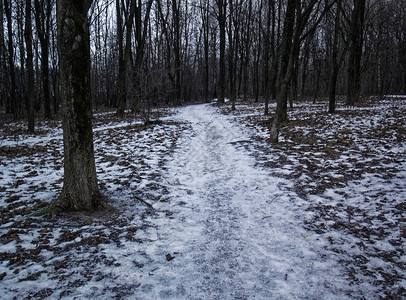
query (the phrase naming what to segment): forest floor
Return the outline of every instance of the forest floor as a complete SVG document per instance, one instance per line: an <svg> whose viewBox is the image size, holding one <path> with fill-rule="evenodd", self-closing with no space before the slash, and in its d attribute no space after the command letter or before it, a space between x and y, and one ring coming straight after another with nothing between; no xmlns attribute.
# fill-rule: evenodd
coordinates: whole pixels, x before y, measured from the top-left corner
<svg viewBox="0 0 406 300"><path fill-rule="evenodd" d="M63 172L62 133L59 122L53 121L39 124L36 135L27 134L22 123L0 121L0 296L5 299L107 299L111 298L130 299L405 299L406 291L406 100L399 97L380 101L367 101L360 107L338 106L337 115L326 114L327 103L299 102L289 113L289 122L282 127L279 145L268 144L268 117L262 114L262 104L239 102L235 112L211 104L197 105L161 111L160 121L146 127L129 115L123 120L110 113L99 113L95 115L94 132L97 171L101 189L113 208L86 215L76 213L39 217L34 214L57 197L61 189ZM151 208L138 199L151 203Z"/></svg>

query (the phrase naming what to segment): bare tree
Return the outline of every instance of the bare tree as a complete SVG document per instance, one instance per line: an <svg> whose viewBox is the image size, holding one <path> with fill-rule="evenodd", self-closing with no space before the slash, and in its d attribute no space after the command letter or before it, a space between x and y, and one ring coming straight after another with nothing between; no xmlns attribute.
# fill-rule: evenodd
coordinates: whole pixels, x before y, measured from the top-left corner
<svg viewBox="0 0 406 300"><path fill-rule="evenodd" d="M136 111L140 109L140 105L142 100L144 100L140 98L143 96L142 89L142 81L143 71L142 69L144 60L146 39L148 34L148 27L153 0L149 0L145 3L147 8L144 11L143 9L141 0L138 0L138 3L135 9L135 59L136 60L132 59L133 70L132 83L134 87L135 93L134 102L132 105L132 109Z"/></svg>
<svg viewBox="0 0 406 300"><path fill-rule="evenodd" d="M218 10L217 15L217 19L219 26L219 33L220 37L219 46L219 77L218 102L223 104L225 99L226 77L225 53L226 47L226 34L227 12L227 0L216 0Z"/></svg>
<svg viewBox="0 0 406 300"><path fill-rule="evenodd" d="M33 56L32 43L32 20L31 11L32 5L31 0L26 0L25 21L25 36L27 56L26 60L27 70L27 75L28 87L26 103L27 104L28 122L28 129L30 132L34 132L35 121L34 108L35 95L34 82Z"/></svg>
<svg viewBox="0 0 406 300"><path fill-rule="evenodd" d="M360 95L361 87L361 62L363 47L363 34L364 28L365 12L366 0L354 0L350 26L349 37L349 42L350 44L348 61L347 78L348 83L347 98L347 105L354 105L358 100Z"/></svg>
<svg viewBox="0 0 406 300"><path fill-rule="evenodd" d="M230 0L229 3L230 11L229 15L228 42L229 46L228 56L229 78L230 94L230 98L232 105L232 110L235 110L236 100L236 80L237 58L236 53L238 53L239 39L239 23L237 19L238 15L237 10L239 6L239 3L235 3L237 7L234 6L234 1Z"/></svg>
<svg viewBox="0 0 406 300"><path fill-rule="evenodd" d="M278 95L276 112L271 125L270 134L271 141L275 143L278 141L280 126L286 112L285 107L287 99L288 85L290 81L290 75L288 71L288 67L292 45L292 40L294 31L295 17L296 4L296 0L288 0L284 23L283 33L281 42L279 75L278 76L279 80L278 87L279 93Z"/></svg>
<svg viewBox="0 0 406 300"><path fill-rule="evenodd" d="M118 80L119 90L119 96L117 114L119 115L123 115L126 108L127 102L127 69L131 52L132 38L135 11L136 9L136 0L128 0L124 1L116 0L117 31L117 39L119 50L119 76ZM125 45L124 42L124 24L126 30L125 41ZM123 13L125 19L123 25Z"/></svg>
<svg viewBox="0 0 406 300"><path fill-rule="evenodd" d="M49 0L34 0L35 8L35 20L38 38L40 43L41 53L40 57L41 63L41 71L43 99L44 116L47 120L52 117L51 106L51 100L49 82L50 82L49 69L50 29L51 31L51 15L53 7L53 1Z"/></svg>
<svg viewBox="0 0 406 300"><path fill-rule="evenodd" d="M339 48L339 42L341 27L342 4L342 0L338 0L336 6L335 16L334 23L334 27L332 51L331 60L331 69L329 81L329 113L335 113L336 103L336 89L338 74L348 48L348 43L345 43L344 49L342 50L340 55Z"/></svg>
<svg viewBox="0 0 406 300"><path fill-rule="evenodd" d="M204 93L204 98L207 103L209 100L209 45L209 41L210 23L209 6L207 1L200 0L200 9L201 17L202 21L204 53L204 89L203 87Z"/></svg>
<svg viewBox="0 0 406 300"><path fill-rule="evenodd" d="M15 73L14 50L13 36L12 15L12 3L8 0L4 0L4 8L5 14L7 21L8 43L8 65L9 71L10 89L9 94L6 100L6 113L11 113L16 114L17 109L16 106L16 80Z"/></svg>
<svg viewBox="0 0 406 300"><path fill-rule="evenodd" d="M4 82L3 83L0 87L0 107L4 107L6 102L7 102L7 92L5 91L9 90L6 88L7 74L6 70L7 66L6 59L6 50L4 38L4 25L3 21L4 17L4 11L3 0L0 0L0 21L1 19L0 26L0 82Z"/></svg>

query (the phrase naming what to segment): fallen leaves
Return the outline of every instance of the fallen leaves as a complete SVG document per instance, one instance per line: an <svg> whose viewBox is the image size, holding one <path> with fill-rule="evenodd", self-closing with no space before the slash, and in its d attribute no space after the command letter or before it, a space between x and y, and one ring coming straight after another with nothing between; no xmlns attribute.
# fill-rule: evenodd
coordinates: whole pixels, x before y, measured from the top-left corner
<svg viewBox="0 0 406 300"><path fill-rule="evenodd" d="M406 208L404 181L404 168L406 161L406 125L406 101L402 100L369 102L363 107L348 108L339 104L337 115L330 115L325 112L325 102L314 105L308 102L297 103L295 108L289 112L289 122L283 125L281 132L281 141L277 146L267 144L269 124L261 114L263 107L247 106L233 113L239 121L254 129L258 135L253 137L258 143L248 145L249 150L253 152L259 164L279 176L294 180L294 191L309 203L305 210L311 216L305 221L304 228L326 241L325 250L337 253L347 269L349 283L358 284L367 282L383 291L381 297L400 299L406 295L405 288L399 288L399 284L405 279L404 244L406 229L404 216Z"/></svg>
<svg viewBox="0 0 406 300"><path fill-rule="evenodd" d="M172 259L176 258L169 253L167 254L166 255L166 260L169 261L174 260Z"/></svg>

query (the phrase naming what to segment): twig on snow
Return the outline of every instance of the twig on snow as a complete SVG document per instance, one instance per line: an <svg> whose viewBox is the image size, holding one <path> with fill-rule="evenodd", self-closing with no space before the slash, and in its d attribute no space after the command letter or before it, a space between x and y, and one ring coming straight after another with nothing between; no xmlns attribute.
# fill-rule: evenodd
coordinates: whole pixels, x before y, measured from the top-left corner
<svg viewBox="0 0 406 300"><path fill-rule="evenodd" d="M136 199L142 202L148 206L149 207L153 209L154 209L153 205L150 203L139 197L135 195L133 195L135 199Z"/></svg>

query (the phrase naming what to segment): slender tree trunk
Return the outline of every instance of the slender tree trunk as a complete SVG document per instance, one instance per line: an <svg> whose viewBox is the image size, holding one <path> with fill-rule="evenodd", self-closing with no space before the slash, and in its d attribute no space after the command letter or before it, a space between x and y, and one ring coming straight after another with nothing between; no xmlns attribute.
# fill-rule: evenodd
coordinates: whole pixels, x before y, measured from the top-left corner
<svg viewBox="0 0 406 300"><path fill-rule="evenodd" d="M350 28L350 35L349 39L350 43L350 51L348 60L347 81L348 79L347 101L347 105L354 105L358 100L360 96L361 82L361 62L363 47L364 12L365 13L366 0L354 0L354 8L352 12Z"/></svg>
<svg viewBox="0 0 406 300"><path fill-rule="evenodd" d="M132 31L134 21L134 17L136 6L136 0L130 0L130 7L128 16L126 16L126 20L125 22L126 26L125 47L123 44L124 32L123 34L122 14L122 10L120 7L119 0L116 0L117 24L117 35L119 50L119 77L118 75L119 97L118 103L117 115L123 115L127 106L127 69L131 51Z"/></svg>
<svg viewBox="0 0 406 300"><path fill-rule="evenodd" d="M335 101L336 93L336 87L338 75L339 70L340 66L337 56L338 56L338 43L340 27L341 4L341 0L338 0L336 5L337 7L336 12L334 29L333 46L331 64L332 62L332 69L330 74L329 83L329 108L328 112L332 114L335 113L336 105L336 99Z"/></svg>
<svg viewBox="0 0 406 300"><path fill-rule="evenodd" d="M7 87L6 89L7 84L6 83L7 73L6 69L7 67L6 60L5 55L6 57L6 53L4 41L4 26L3 22L0 22L0 81L4 83L4 84L0 86L0 106L4 108L6 101L6 93ZM4 16L4 11L3 0L0 0L0 19L3 20Z"/></svg>
<svg viewBox="0 0 406 300"><path fill-rule="evenodd" d="M34 102L35 98L34 85L34 76L33 61L32 38L32 24L31 9L32 5L31 4L31 0L26 1L25 22L25 36L27 57L26 59L27 71L27 75L28 87L26 105L27 103L28 124L28 128L29 132L34 132L35 121L34 110Z"/></svg>
<svg viewBox="0 0 406 300"><path fill-rule="evenodd" d="M203 7L202 3L201 5L201 10L203 27L203 31L204 55L204 98L206 102L210 102L209 97L209 29L210 31L209 23L209 18L208 3L205 3L206 7Z"/></svg>
<svg viewBox="0 0 406 300"><path fill-rule="evenodd" d="M94 156L92 125L92 110L90 66L90 49L89 26L87 14L92 1L80 0L82 1L61 0L57 1L57 18L58 40L59 62L61 82L61 95L63 107L63 130L64 152L64 180L62 192L58 199L48 209L52 211L83 210L90 211L96 209L100 204L100 195L97 180Z"/></svg>
<svg viewBox="0 0 406 300"><path fill-rule="evenodd" d="M12 6L10 0L4 0L4 9L7 21L8 41L8 55L9 73L11 86L10 87L10 95L7 100L6 105L6 113L11 113L16 114L16 80L15 76L14 57L13 29L12 26Z"/></svg>
<svg viewBox="0 0 406 300"><path fill-rule="evenodd" d="M241 43L245 46L243 52L244 54L242 59L243 69L243 100L247 100L248 96L248 92L249 70L251 54L251 28L252 16L251 18L252 12L252 0L249 0L247 6L248 4L248 9L247 22L245 30L245 34Z"/></svg>
<svg viewBox="0 0 406 300"><path fill-rule="evenodd" d="M226 71L225 58L226 36L226 19L227 17L226 12L227 4L226 0L218 0L219 15L218 16L219 27L220 35L220 43L219 72L219 80L218 103L225 103L225 89Z"/></svg>
<svg viewBox="0 0 406 300"><path fill-rule="evenodd" d="M50 22L52 10L51 2L43 0L35 0L35 21L41 48L41 73L43 93L43 99L44 117L49 120L52 116L51 107L51 102L49 82L49 40Z"/></svg>
<svg viewBox="0 0 406 300"><path fill-rule="evenodd" d="M271 76L269 76L271 71L269 66L271 61L273 62L274 57L271 55L274 51L274 36L275 38L274 31L275 25L276 24L272 23L272 34L271 31L271 20L275 21L274 17L275 13L275 1L267 1L266 8L267 6L266 21L266 27L264 47L264 69L263 73L264 81L264 97L265 99L264 114L267 115L269 114L269 100L270 94L271 84L270 80Z"/></svg>
<svg viewBox="0 0 406 300"><path fill-rule="evenodd" d="M153 2L154 1L150 0L146 3L146 8L144 18L142 18L142 5L141 0L138 0L138 4L135 10L135 37L136 51L135 60L133 68L132 84L134 88L135 92L135 97L134 102L136 102L132 104L132 110L139 112L141 108L142 98L146 95L143 95L142 76L143 71L142 68L144 59L146 39L148 31L148 25L150 17L150 13Z"/></svg>
<svg viewBox="0 0 406 300"><path fill-rule="evenodd" d="M174 62L175 70L175 98L174 103L177 107L181 105L181 90L182 86L181 79L181 44L180 11L180 4L176 0L172 0L173 25L174 35L174 48L175 64Z"/></svg>
<svg viewBox="0 0 406 300"><path fill-rule="evenodd" d="M230 94L230 98L232 106L232 110L235 110L236 100L236 93L235 68L236 70L235 63L235 54L234 56L236 42L235 37L236 39L237 30L234 30L233 14L234 6L233 0L229 0L230 9L231 13L229 15L229 28L228 32L229 50L228 58L229 70L229 78Z"/></svg>
<svg viewBox="0 0 406 300"><path fill-rule="evenodd" d="M126 107L126 68L124 62L124 55L123 34L124 36L122 18L120 0L116 0L116 32L118 48L118 92L117 115L123 115Z"/></svg>
<svg viewBox="0 0 406 300"><path fill-rule="evenodd" d="M294 28L295 20L296 0L288 0L287 8L285 17L284 26L281 45L280 58L279 78L278 83L279 89L276 112L274 117L272 123L270 130L270 138L272 143L277 143L279 135L280 125L284 118L286 113L287 97L289 86L290 79L288 69L290 63L293 63L291 57L292 40Z"/></svg>

